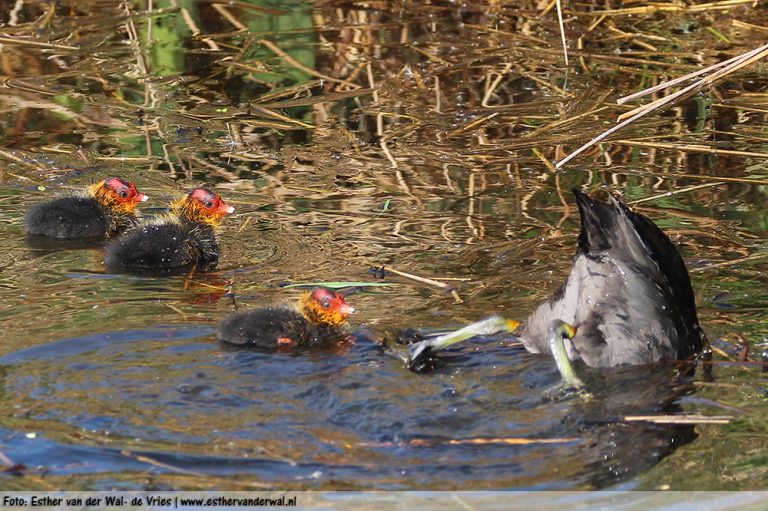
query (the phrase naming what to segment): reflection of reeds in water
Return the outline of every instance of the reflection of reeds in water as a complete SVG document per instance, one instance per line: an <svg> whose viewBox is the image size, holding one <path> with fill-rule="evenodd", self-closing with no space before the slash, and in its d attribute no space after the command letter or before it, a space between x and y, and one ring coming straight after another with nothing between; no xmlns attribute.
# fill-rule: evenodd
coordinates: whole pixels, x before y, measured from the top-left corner
<svg viewBox="0 0 768 511"><path fill-rule="evenodd" d="M558 236L570 214L564 189L587 182L626 189L633 199L663 196L670 191L703 200L715 199L724 187L745 182L742 168L765 152L747 149L762 142L758 126L764 117L765 91L759 79L710 91L714 99L682 104L674 114L631 125L621 140L606 143L587 154L591 169L580 164L562 175L553 175L554 163L626 110L610 100L618 91L629 92L745 52L737 44L710 49L710 36L725 34L733 44L760 30L758 13L732 10L746 2L711 5L653 7L665 19L632 17L650 7L606 10L597 5L566 6L564 26L573 67L565 68L561 49L554 47L561 31L548 11L531 2L513 11L500 4L469 3L460 9L436 5L388 6L348 2L301 13L248 5L199 4L193 9L142 11L127 5L96 13L83 6L74 15L81 29L72 37L62 29L28 41L49 11L18 13L4 43L11 56L2 63L9 88L2 98L19 106L8 143L29 145L24 132L45 132L37 148L73 165L124 160L175 179L227 181L236 192L251 188L254 198L241 201L248 206L272 202L282 214L293 200L312 198L314 211L299 212L301 219L318 225L344 217L348 223L340 237L353 240L366 233L356 248L365 256L408 247L423 249L443 243L468 244L510 238L534 225L548 236ZM0 156L43 173L48 165L19 151L1 150ZM696 13L699 32L682 34L662 24L688 21L671 17ZM558 202L540 198L554 188L565 214L546 210ZM77 144L98 139L98 151L77 151ZM714 13L731 14L732 27L723 27ZM175 32L162 28L169 23L179 23ZM763 185L763 180L749 178L749 186ZM385 212L382 205L391 199L394 207ZM77 103L84 93L93 101ZM324 212L319 202L333 205Z"/></svg>
<svg viewBox="0 0 768 511"><path fill-rule="evenodd" d="M350 159L344 166L371 168L367 182L394 178L399 188L421 201L426 190L410 190L409 181L421 176L401 169L410 162L451 163L489 174L513 177L512 185L539 189L551 179L544 168L565 155L565 147L580 144L623 109L608 102L609 86L595 93L595 81L610 75L612 87L628 88L692 69L700 61L715 60L715 55L685 51L706 43L699 37L659 36L659 21L650 19L638 24L631 16L637 9L606 10L584 4L566 11L566 29L572 42L571 56L588 79L575 73L565 81L561 51L549 47L558 28L532 4L513 14L500 5L467 5L460 11L434 6L419 6L405 13L401 7L375 8L349 3L332 10L320 9L283 30L265 31L253 21L254 14L287 20L288 12L244 5L204 7L216 18L202 17L199 10L157 11L152 18L137 10L127 21L121 8L97 16L84 8L81 18L90 34L112 28L127 34L131 56L122 67L104 69L78 62L92 86L118 115L107 116L117 129L133 129L135 136L122 138L144 154L133 161L163 169L172 177L206 176L233 182L243 175L270 178L273 165L291 167L297 155L314 168L334 166L328 152ZM96 44L96 38L63 41L53 38L19 55L28 67L48 66L43 79L30 84L11 78L12 93L36 98L33 106L51 114L71 113L71 119L61 125L60 135L72 128L102 130L100 119L84 116L71 105L53 105L52 94L73 93L72 52ZM657 163L659 151L683 156L702 150L722 154L728 150L684 141L690 135L666 120L633 127L643 137L611 142L616 149L604 148L589 157L595 162L616 163L617 149L633 158L630 147L649 147L647 163ZM313 146L288 155L279 147L292 138L317 141L326 137L325 153ZM744 2L710 6L659 8L657 12L680 14L730 9ZM185 41L208 52L204 68L184 59L180 48ZM261 75L277 76L290 70L305 73L303 83L274 82ZM356 127L351 133L338 126L342 116L355 108L361 113ZM158 43L173 46L173 65L160 61L153 48ZM252 91L247 105L233 103L237 80ZM16 50L32 23L19 23L8 43ZM156 26L155 18L179 22L184 28L170 35ZM736 34L759 29L749 18L734 25ZM65 56L51 62L31 52L59 51ZM297 48L317 50L313 61L302 57ZM168 101L169 85L181 92L181 100ZM759 151L737 150L734 156L762 155ZM452 189L448 181L434 189L439 194ZM143 108L141 123L137 123L132 108ZM194 135L196 125L205 125L205 136ZM271 155L257 148L264 146L277 149ZM179 124L193 136L179 136ZM93 160L110 161L104 151ZM103 52L115 51L115 46L97 47ZM126 79L121 85L114 82L117 75ZM7 76L18 74L16 69L6 69ZM305 36L316 33L316 42ZM719 49L720 54L739 50ZM749 110L749 101L738 106Z"/></svg>

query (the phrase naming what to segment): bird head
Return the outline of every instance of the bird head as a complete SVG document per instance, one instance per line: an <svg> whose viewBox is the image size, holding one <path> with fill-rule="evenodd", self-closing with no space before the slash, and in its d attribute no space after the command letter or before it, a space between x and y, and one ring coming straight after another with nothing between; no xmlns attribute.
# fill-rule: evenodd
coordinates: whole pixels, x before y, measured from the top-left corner
<svg viewBox="0 0 768 511"><path fill-rule="evenodd" d="M205 224L209 225L213 227L218 227L223 217L234 212L234 207L227 205L223 200L220 195L204 188L196 188L184 197L171 204L171 211L176 215L191 222Z"/></svg>
<svg viewBox="0 0 768 511"><path fill-rule="evenodd" d="M89 191L98 202L107 209L129 214L133 213L139 203L146 201L148 197L138 191L136 187L132 182L126 181L118 177L112 177L103 181L94 184L89 187Z"/></svg>
<svg viewBox="0 0 768 511"><path fill-rule="evenodd" d="M339 292L334 291L330 289L321 287L314 290L303 295L300 300L300 308L305 316L311 323L332 326L341 326L346 322L346 318L351 314L355 312L355 308L346 303L344 296Z"/></svg>

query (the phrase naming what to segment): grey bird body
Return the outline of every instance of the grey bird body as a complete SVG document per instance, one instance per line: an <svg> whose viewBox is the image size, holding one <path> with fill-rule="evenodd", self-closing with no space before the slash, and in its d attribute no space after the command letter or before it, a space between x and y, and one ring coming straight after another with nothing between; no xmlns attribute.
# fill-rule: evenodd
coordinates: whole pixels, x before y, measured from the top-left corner
<svg viewBox="0 0 768 511"><path fill-rule="evenodd" d="M549 354L548 327L553 320L561 320L576 327L575 337L564 341L570 360L581 359L591 367L610 367L625 364L635 365L652 363L665 359L683 359L701 351L704 336L698 324L693 293L687 270L681 257L667 236L647 218L631 211L611 196L607 202L597 201L574 189L581 216L581 230L578 249L567 281L552 297L537 308L516 332L528 351Z"/></svg>

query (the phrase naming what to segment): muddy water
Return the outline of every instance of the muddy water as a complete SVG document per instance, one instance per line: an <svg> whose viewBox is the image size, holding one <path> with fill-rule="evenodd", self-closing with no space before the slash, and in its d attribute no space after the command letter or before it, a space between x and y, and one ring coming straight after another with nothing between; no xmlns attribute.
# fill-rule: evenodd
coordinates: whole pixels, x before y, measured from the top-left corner
<svg viewBox="0 0 768 511"><path fill-rule="evenodd" d="M335 7L302 3L232 7L205 2L155 3L152 16L133 3L129 12L71 4L47 13L35 4L0 11L15 38L34 34L44 46L5 44L3 74L11 78L1 90L3 139L0 196L0 287L2 452L26 474L7 483L14 488L262 488L365 489L762 488L764 484L765 378L758 364L741 362L747 344L751 361L758 363L765 324L765 161L762 133L765 83L752 74L625 132L626 139L695 144L753 153L709 154L617 143L606 144L555 175L544 165L614 122L616 88L632 92L662 72L651 66L646 75L627 73L614 45L594 35L591 59L564 76L551 27L503 11L433 6L406 12L346 4ZM375 348L374 339L406 327L451 328L496 312L521 319L564 280L575 245L579 219L568 190L575 186L614 189L652 218L678 243L690 267L704 325L717 350L711 376L678 377L671 366L588 373L592 399L560 394L553 361L527 353L503 336L478 339L446 355L433 373L413 374ZM110 175L125 176L151 197L142 214L150 217L191 186L211 186L238 210L224 221L219 268L207 274L158 277L106 274L100 245L30 244L23 233L22 214L31 203ZM455 284L461 303L441 289L389 275L390 287L365 288L348 298L359 311L350 321L357 343L313 352L265 353L227 350L214 340L215 323L237 309L296 299L300 291L284 285L320 281L382 281L370 268L383 265ZM730 425L674 425L624 421L623 416L679 414L732 415ZM696 64L677 55L665 72L684 73ZM684 44L707 44L702 28Z"/></svg>

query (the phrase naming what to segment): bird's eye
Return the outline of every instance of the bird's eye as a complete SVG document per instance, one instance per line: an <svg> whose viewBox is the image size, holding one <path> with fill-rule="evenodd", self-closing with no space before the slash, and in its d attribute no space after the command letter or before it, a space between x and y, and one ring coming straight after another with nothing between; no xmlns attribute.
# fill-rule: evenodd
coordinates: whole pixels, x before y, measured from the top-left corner
<svg viewBox="0 0 768 511"><path fill-rule="evenodd" d="M330 300L326 299L322 301L321 304L324 308L327 308L331 306Z"/></svg>
<svg viewBox="0 0 768 511"><path fill-rule="evenodd" d="M204 204L205 207L207 208L211 208L213 206L213 202L209 201L205 201Z"/></svg>
<svg viewBox="0 0 768 511"><path fill-rule="evenodd" d="M128 196L128 192L124 191L120 191L119 194L120 197L123 198L127 198Z"/></svg>

